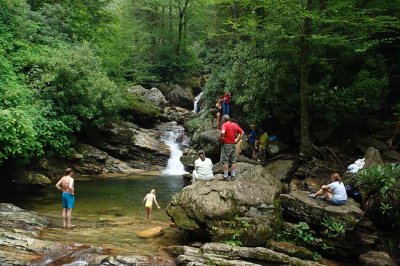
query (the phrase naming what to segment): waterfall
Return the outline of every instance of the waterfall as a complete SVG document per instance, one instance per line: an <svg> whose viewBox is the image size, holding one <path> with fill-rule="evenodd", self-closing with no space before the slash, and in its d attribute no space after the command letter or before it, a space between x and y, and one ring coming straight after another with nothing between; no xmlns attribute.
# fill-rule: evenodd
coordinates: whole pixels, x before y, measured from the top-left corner
<svg viewBox="0 0 400 266"><path fill-rule="evenodd" d="M201 98L203 94L203 92L200 92L195 98L194 104L194 108L192 112L195 113L197 113L199 108L198 108L197 104L198 106L198 102Z"/></svg>
<svg viewBox="0 0 400 266"><path fill-rule="evenodd" d="M181 145L188 145L188 137L185 135L183 126L178 126L176 122L170 122L158 127L158 129L164 132L162 139L167 146L169 146L171 153L167 166L162 172L163 173L169 175L182 175L187 173L184 168L184 165L181 163L180 158L183 154L180 148Z"/></svg>

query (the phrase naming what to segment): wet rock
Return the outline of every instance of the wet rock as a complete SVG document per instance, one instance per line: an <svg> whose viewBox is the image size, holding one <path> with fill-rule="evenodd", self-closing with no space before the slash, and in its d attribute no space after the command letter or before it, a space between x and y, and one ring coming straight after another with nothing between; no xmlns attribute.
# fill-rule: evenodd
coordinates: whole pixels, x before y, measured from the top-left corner
<svg viewBox="0 0 400 266"><path fill-rule="evenodd" d="M194 161L198 159L199 158L198 155L192 155L188 156L181 156L180 160L183 165L185 166L185 170L192 172L194 169Z"/></svg>
<svg viewBox="0 0 400 266"><path fill-rule="evenodd" d="M43 227L48 225L47 219L38 215L35 213L26 211L9 203L0 203L0 259L1 265L25 265L29 261L39 258L40 254L57 250L61 250L65 247L61 244L42 240L36 238Z"/></svg>
<svg viewBox="0 0 400 266"><path fill-rule="evenodd" d="M118 173L125 174L134 173L138 171L138 169L132 168L126 163L107 154L107 153L87 144L77 144L76 148L82 156L82 158L79 163L74 167L77 171L82 174L95 174Z"/></svg>
<svg viewBox="0 0 400 266"><path fill-rule="evenodd" d="M370 252L363 254L359 256L359 260L363 265L370 266L393 266L397 265L390 257L387 253L383 252L375 251L370 251Z"/></svg>
<svg viewBox="0 0 400 266"><path fill-rule="evenodd" d="M177 227L198 235L207 236L216 241L229 240L236 234L236 240L240 241L245 245L259 245L265 243L268 238L272 237L273 232L279 227L282 220L279 205L279 194L281 190L280 182L275 179L269 172L262 167L241 163L240 173L235 181L219 181L218 176L212 182L197 182L190 186L185 187L180 193L175 196L167 209L167 213L175 223Z"/></svg>
<svg viewBox="0 0 400 266"><path fill-rule="evenodd" d="M86 136L86 141L91 145L117 159L126 162L131 168L139 168L149 170L158 170L165 166L170 154L168 146L164 144L157 132L153 130L141 129L129 122L121 122L119 123L112 123L99 127L96 129L87 129L85 132Z"/></svg>
<svg viewBox="0 0 400 266"><path fill-rule="evenodd" d="M307 260L313 260L313 252L310 250L304 247L298 246L292 243L271 241L267 247L274 251L278 252L283 253L289 256Z"/></svg>
<svg viewBox="0 0 400 266"><path fill-rule="evenodd" d="M248 266L276 264L279 265L296 265L300 266L304 265L322 265L317 262L298 259L266 248L258 247L255 248L234 246L217 243L205 243L197 252L195 248L185 247L179 249L180 253L176 260L177 265L239 265ZM176 247L172 250L179 250Z"/></svg>
<svg viewBox="0 0 400 266"><path fill-rule="evenodd" d="M163 235L165 233L164 230L161 226L158 226L156 227L142 231L137 233L137 236L140 238L154 238Z"/></svg>
<svg viewBox="0 0 400 266"><path fill-rule="evenodd" d="M168 107L164 108L164 115L160 118L162 118L162 121L166 122L171 121L175 121L181 124L184 124L193 114L190 110L176 106L170 106L172 107Z"/></svg>
<svg viewBox="0 0 400 266"><path fill-rule="evenodd" d="M280 197L284 216L289 217L298 221L303 221L313 225L319 225L326 218L330 218L342 223L343 223L347 230L352 230L362 218L364 213L359 207L359 205L350 198L345 205L339 206L333 206L322 200L313 199L308 197L308 192L302 191L293 191L288 194L281 194Z"/></svg>
<svg viewBox="0 0 400 266"><path fill-rule="evenodd" d="M139 256L116 256L94 255L89 255L86 260L89 265L110 266L121 266L144 265L160 265L171 266L175 265L175 261L171 259L161 257Z"/></svg>

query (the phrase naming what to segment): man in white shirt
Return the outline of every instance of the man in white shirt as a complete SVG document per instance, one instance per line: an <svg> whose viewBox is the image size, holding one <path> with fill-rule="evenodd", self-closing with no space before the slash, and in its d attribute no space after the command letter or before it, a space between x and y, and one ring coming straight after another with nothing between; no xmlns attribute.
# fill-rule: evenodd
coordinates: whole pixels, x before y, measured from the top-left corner
<svg viewBox="0 0 400 266"><path fill-rule="evenodd" d="M194 183L197 181L208 181L213 179L214 177L212 167L213 169L213 164L211 160L211 159L205 157L205 153L202 149L198 151L199 159L195 160L194 165L193 178L192 183Z"/></svg>

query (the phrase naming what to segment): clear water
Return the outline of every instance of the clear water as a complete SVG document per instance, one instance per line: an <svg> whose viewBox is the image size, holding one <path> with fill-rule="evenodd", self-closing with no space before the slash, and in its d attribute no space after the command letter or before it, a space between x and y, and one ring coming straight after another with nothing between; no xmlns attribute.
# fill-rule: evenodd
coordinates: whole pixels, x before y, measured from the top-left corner
<svg viewBox="0 0 400 266"><path fill-rule="evenodd" d="M103 177L99 176L75 178L75 207L72 212L73 222L77 227L69 230L61 228L61 193L53 186L39 196L25 196L19 194L17 198L7 200L22 208L48 217L51 221L50 227L44 230L41 238L70 244L79 243L104 247L108 254L168 256L165 248L171 245L182 244L182 233L173 227L165 211L174 194L180 191L184 185L184 181L181 176L145 175L133 175L129 176ZM157 200L161 208L159 211L153 204L153 218L148 221L142 200L153 187L157 190ZM161 225L166 233L162 236L151 239L141 239L136 236L136 232L152 228Z"/></svg>

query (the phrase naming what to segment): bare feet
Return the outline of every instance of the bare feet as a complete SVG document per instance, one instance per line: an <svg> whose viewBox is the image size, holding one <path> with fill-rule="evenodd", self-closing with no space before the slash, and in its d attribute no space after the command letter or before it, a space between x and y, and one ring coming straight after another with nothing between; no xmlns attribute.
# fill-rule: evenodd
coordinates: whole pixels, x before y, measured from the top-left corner
<svg viewBox="0 0 400 266"><path fill-rule="evenodd" d="M66 226L66 228L70 229L76 227L76 225L70 225Z"/></svg>

